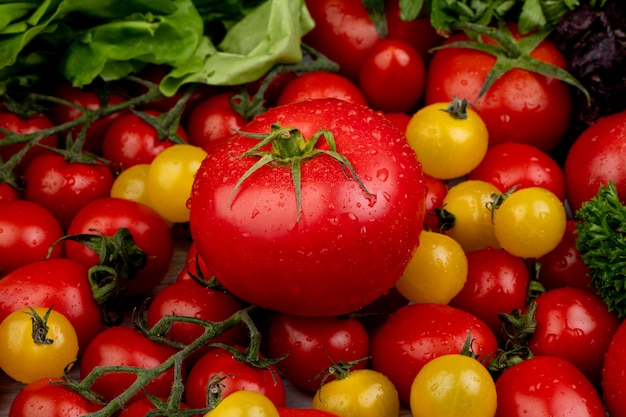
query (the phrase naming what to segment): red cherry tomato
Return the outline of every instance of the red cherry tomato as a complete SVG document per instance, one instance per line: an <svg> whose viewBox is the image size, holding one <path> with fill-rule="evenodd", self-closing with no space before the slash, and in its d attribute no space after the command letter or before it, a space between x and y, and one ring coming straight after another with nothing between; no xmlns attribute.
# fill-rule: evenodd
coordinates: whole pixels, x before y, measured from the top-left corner
<svg viewBox="0 0 626 417"><path fill-rule="evenodd" d="M444 40L436 31L431 23L430 16L426 15L421 15L412 20L403 20L400 15L400 1L396 0L390 0L385 2L385 14L387 22L388 38L402 40L411 44L416 51L420 54L425 62L429 61L432 55L430 51L433 48L440 45Z"/></svg>
<svg viewBox="0 0 626 417"><path fill-rule="evenodd" d="M426 230L438 231L440 227L439 222L439 217L436 212L436 209L443 208L443 202L447 194L448 188L446 184L443 180L424 174L424 180L427 191L425 202L426 215L424 224Z"/></svg>
<svg viewBox="0 0 626 417"><path fill-rule="evenodd" d="M0 203L10 201L17 200L21 198L20 193L17 189L7 182L0 182Z"/></svg>
<svg viewBox="0 0 626 417"><path fill-rule="evenodd" d="M227 92L211 96L198 103L192 110L186 123L186 131L188 134L190 144L205 148L225 140L234 134L236 130L240 130L247 123L246 119L233 108L230 101L233 94Z"/></svg>
<svg viewBox="0 0 626 417"><path fill-rule="evenodd" d="M329 72L318 71L305 73L291 80L283 89L277 101L277 105L282 105L312 99L331 98L335 98L361 105L367 105L367 101L363 93L356 84L344 76L340 74Z"/></svg>
<svg viewBox="0 0 626 417"><path fill-rule="evenodd" d="M611 417L622 417L626 416L626 396L623 395L626 390L626 362L624 359L626 356L626 322L622 321L612 338L609 347L606 352L603 366L601 386L602 390L602 396L608 412Z"/></svg>

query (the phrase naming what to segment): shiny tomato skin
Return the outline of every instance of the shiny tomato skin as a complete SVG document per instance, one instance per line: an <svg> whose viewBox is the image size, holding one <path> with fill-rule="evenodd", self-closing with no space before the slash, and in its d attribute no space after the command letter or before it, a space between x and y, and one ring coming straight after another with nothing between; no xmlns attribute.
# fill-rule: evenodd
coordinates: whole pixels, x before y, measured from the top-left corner
<svg viewBox="0 0 626 417"><path fill-rule="evenodd" d="M517 309L525 309L530 278L530 274L526 264L522 259L503 250L488 247L467 253L468 268L467 281L459 293L451 300L450 305L473 314L486 323L497 337L501 336L502 321L497 314L501 313L509 313Z"/></svg>
<svg viewBox="0 0 626 417"><path fill-rule="evenodd" d="M280 417L339 417L339 415L329 411L303 408L277 407Z"/></svg>
<svg viewBox="0 0 626 417"><path fill-rule="evenodd" d="M61 226L56 218L47 209L36 203L25 200L13 200L1 203L0 218L0 278L14 270L33 262L45 259L51 246L64 234ZM64 244L60 243L50 253L51 258L61 258L64 254Z"/></svg>
<svg viewBox="0 0 626 417"><path fill-rule="evenodd" d="M66 229L77 212L88 203L99 198L108 197L114 180L112 172L108 166L98 163L68 162L63 155L55 153L44 153L36 157L28 166L25 171L24 176L26 183L23 193L24 199L37 203L48 209L58 220L62 227Z"/></svg>
<svg viewBox="0 0 626 417"><path fill-rule="evenodd" d="M210 152L197 173L191 199L190 229L200 255L224 287L240 298L272 310L303 315L339 315L361 308L389 290L401 274L418 242L424 216L424 186L420 164L402 134L383 116L365 107L335 99L318 99L276 107L259 116L244 129L248 132L269 132L272 123L297 127L307 139L322 127L333 132L338 152L348 159L370 193L377 196L374 203L353 179L346 176L333 158L323 154L302 163L301 207L299 219L291 168L265 166L243 181L230 202L230 195L237 182L258 158L234 158L259 142L239 134Z"/></svg>
<svg viewBox="0 0 626 417"><path fill-rule="evenodd" d="M611 417L622 417L626 416L626 397L623 392L626 392L626 363L623 358L626 357L626 324L622 322L613 336L605 357L603 366L601 386L602 390L602 396L608 412Z"/></svg>
<svg viewBox="0 0 626 417"><path fill-rule="evenodd" d="M443 207L443 203L448 191L447 183L440 179L424 174L424 179L427 190L425 202L426 215L424 224L425 230L439 231L439 219L435 210Z"/></svg>
<svg viewBox="0 0 626 417"><path fill-rule="evenodd" d="M535 299L536 305L535 318L537 322L536 330L527 344L534 355L560 357L575 365L595 386L600 387L601 375L605 354L614 334L617 330L619 323L617 316L614 312L610 312L600 297L583 290L569 287L564 287L547 291Z"/></svg>
<svg viewBox="0 0 626 417"><path fill-rule="evenodd" d="M428 68L425 96L425 103L449 102L456 96L474 103L489 131L490 145L511 141L531 144L547 152L554 150L566 132L571 116L572 104L568 85L558 80L519 69L510 70L494 83L482 98L476 102L479 92L489 71L495 63L495 57L486 53L466 48L445 48L435 52ZM548 40L543 40L530 55L544 62L566 68L566 61L555 45ZM461 33L449 37L444 44L468 40L465 34Z"/></svg>
<svg viewBox="0 0 626 417"><path fill-rule="evenodd" d="M426 74L426 68L422 57L409 43L395 39L383 39L366 55L359 72L359 80L358 84L370 107L385 112L408 112L414 109L421 99L424 91Z"/></svg>
<svg viewBox="0 0 626 417"><path fill-rule="evenodd" d="M135 114L130 113L116 119L109 127L105 135L102 147L102 156L113 163L115 167L124 169L137 164L149 164L164 149L173 145L175 143L168 139L160 140L155 128ZM183 141L188 142L187 135L182 126L179 126L176 132ZM145 113L153 117L157 117L162 113L152 110L146 110Z"/></svg>
<svg viewBox="0 0 626 417"><path fill-rule="evenodd" d="M369 354L369 336L364 326L356 318L318 317L305 317L276 313L272 318L268 330L268 340L267 345L269 356L277 358L287 356L282 360L276 366L290 382L299 388L315 393L320 386L322 373L331 365L340 361L349 362L363 360L350 368L355 370L364 368L367 364L366 358ZM327 381L335 379L331 376Z"/></svg>
<svg viewBox="0 0 626 417"><path fill-rule="evenodd" d="M21 198L20 192L17 189L7 182L0 182L0 203L10 201L17 200Z"/></svg>
<svg viewBox="0 0 626 417"><path fill-rule="evenodd" d="M0 109L0 127L14 133L23 134L27 134L54 127L53 123L46 115L40 114L28 118L24 118L16 114L9 111ZM36 145L27 151L15 168L15 173L22 174L26 167L35 156L39 154L47 151L40 146ZM24 148L25 143L17 143L9 145L0 146L0 156L4 162L8 161L12 156ZM55 134L39 140L38 144L44 145L55 148L59 145L58 135ZM7 136L3 133L0 133L0 142Z"/></svg>
<svg viewBox="0 0 626 417"><path fill-rule="evenodd" d="M306 5L316 25L311 31L304 36L303 42L317 50L339 65L340 73L356 81L361 64L372 47L380 41L378 34L363 3L359 0L306 0Z"/></svg>
<svg viewBox="0 0 626 417"><path fill-rule="evenodd" d="M495 417L523 417L527 416L548 417L606 417L601 400L597 392L591 384L575 366L563 359L549 356L535 356L505 370L496 382L497 398L497 407Z"/></svg>
<svg viewBox="0 0 626 417"><path fill-rule="evenodd" d="M156 286L166 276L173 254L173 239L168 224L154 210L147 206L133 201L110 197L106 197L92 201L81 209L73 219L67 230L68 235L101 233L107 236L112 236L121 228L127 228L133 236L135 245L142 249L148 256L147 263L138 273L136 277L124 281L129 295L145 294ZM78 242L67 240L66 245L66 257L77 261L88 267L98 264L99 256L93 250Z"/></svg>
<svg viewBox="0 0 626 417"><path fill-rule="evenodd" d="M571 287L581 289L596 294L596 289L591 284L591 280L588 268L580 257L580 253L576 245L577 230L575 220L569 218L566 222L564 235L560 243L550 252L537 259L540 266L537 278L542 285L548 290L563 287Z"/></svg>
<svg viewBox="0 0 626 417"><path fill-rule="evenodd" d="M103 328L102 318L100 309L93 298L88 278L88 270L81 264L70 259L61 258L37 261L20 268L0 279L0 321L7 317L10 313L28 306L53 306L56 311L62 314L71 322L78 337L79 356L87 345Z"/></svg>
<svg viewBox="0 0 626 417"><path fill-rule="evenodd" d="M617 191L622 202L626 201L626 166L623 162L626 157L626 110L599 119L579 136L572 145L566 158L564 167L567 198L572 212L577 211L583 203L596 195L601 184L606 185L610 180L616 185Z"/></svg>
<svg viewBox="0 0 626 417"><path fill-rule="evenodd" d="M43 378L24 386L15 397L10 407L8 417L78 417L101 410L101 406L86 399L78 393L66 386L57 383L62 382L62 378Z"/></svg>
<svg viewBox="0 0 626 417"><path fill-rule="evenodd" d="M195 242L191 242L186 255L183 269L181 269L176 277L176 282L198 282L202 283L211 279L213 275L209 270L204 261L198 254L197 247Z"/></svg>
<svg viewBox="0 0 626 417"><path fill-rule="evenodd" d="M388 38L402 40L411 44L422 57L425 62L429 61L432 55L430 51L433 48L440 45L444 40L437 32L432 25L429 15L421 15L414 19L407 21L402 19L400 15L400 0L391 0L385 2L385 14L387 22Z"/></svg>
<svg viewBox="0 0 626 417"><path fill-rule="evenodd" d="M84 378L97 367L104 366L129 366L149 369L158 366L176 353L175 349L162 343L152 341L131 326L121 325L108 328L98 334L89 344L83 353L80 364L80 379ZM105 400L110 401L126 390L137 379L135 374L123 372L107 372L95 380L91 387L92 390L102 396ZM174 369L170 368L147 384L145 388L150 394L167 397L170 392L174 378ZM132 397L135 400L142 398L145 394L141 391Z"/></svg>
<svg viewBox="0 0 626 417"><path fill-rule="evenodd" d="M310 99L331 98L335 98L358 104L367 105L367 100L363 93L356 84L346 77L340 74L322 71L305 73L295 78L285 85L277 101L277 105L281 105Z"/></svg>
<svg viewBox="0 0 626 417"><path fill-rule="evenodd" d="M445 304L422 303L424 304L412 304L402 307L389 317L375 332L371 341L372 368L384 374L395 384L402 402L409 403L411 386L419 370L432 358L451 353L460 353L467 338L471 332L472 347L480 360L484 359L488 360L496 352L498 345L496 337L485 323L472 314Z"/></svg>
<svg viewBox="0 0 626 417"><path fill-rule="evenodd" d="M233 108L230 101L233 94L229 92L225 92L210 96L195 105L191 111L185 125L185 131L187 132L190 144L204 148L215 144L226 139L234 134L235 130L239 130L247 123L246 119Z"/></svg>
<svg viewBox="0 0 626 417"><path fill-rule="evenodd" d="M556 161L549 155L535 146L522 143L507 142L489 147L481 163L468 174L468 180L480 180L492 183L504 194L517 185L517 189L537 186L545 188L551 191L561 200L565 200L565 180L563 171Z"/></svg>
<svg viewBox="0 0 626 417"><path fill-rule="evenodd" d="M186 382L185 388L186 403L193 408L199 408L206 407L206 389L211 377L220 374L226 377L221 383L223 383L222 398L226 398L231 393L242 390L256 391L266 396L276 407L284 407L286 402L284 384L275 366L267 368L259 368L238 360L231 352L221 348L215 348L201 356L190 370Z"/></svg>

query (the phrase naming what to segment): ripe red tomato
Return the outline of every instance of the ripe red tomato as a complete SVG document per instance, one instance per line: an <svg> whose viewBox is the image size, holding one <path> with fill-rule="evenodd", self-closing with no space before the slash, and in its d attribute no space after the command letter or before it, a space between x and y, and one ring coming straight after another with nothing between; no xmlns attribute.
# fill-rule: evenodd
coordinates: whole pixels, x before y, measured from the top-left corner
<svg viewBox="0 0 626 417"><path fill-rule="evenodd" d="M610 180L616 185L619 197L623 202L626 198L626 165L622 163L626 157L626 110L599 119L579 136L571 147L565 161L565 178L568 202L573 212L577 211L583 203L595 196L601 184L606 185Z"/></svg>
<svg viewBox="0 0 626 417"><path fill-rule="evenodd" d="M261 393L271 400L276 407L284 407L286 399L283 382L275 366L267 368L260 368L239 360L230 352L221 348L214 348L199 359L192 367L187 378L185 387L186 403L193 408L207 407L207 386L213 376L220 375L226 378L220 382L223 384L222 399L235 391L244 390L255 391Z"/></svg>
<svg viewBox="0 0 626 417"><path fill-rule="evenodd" d="M132 201L119 198L107 197L95 200L82 208L74 217L67 230L67 235L90 234L101 234L105 236L112 236L121 228L127 228L133 237L135 245L142 249L147 255L147 264L131 279L124 280L123 284L127 287L127 295L145 294L155 287L166 276L173 254L173 242L169 227L163 218L148 206ZM98 265L99 255L91 249L79 242L66 240L66 257L77 261L88 267Z"/></svg>
<svg viewBox="0 0 626 417"><path fill-rule="evenodd" d="M24 200L13 200L2 203L0 218L0 278L18 268L46 258L53 243L63 236L63 230L57 219L47 209L36 203ZM61 258L64 254L65 244L61 243L52 249L50 256L54 258Z"/></svg>
<svg viewBox="0 0 626 417"><path fill-rule="evenodd" d="M247 123L246 119L233 108L230 101L233 94L229 92L225 92L211 96L198 103L191 112L186 123L186 128L185 130L188 134L190 144L205 148L225 140L234 134L235 130L239 130Z"/></svg>
<svg viewBox="0 0 626 417"><path fill-rule="evenodd" d="M158 416L162 414L154 414L157 408L150 398L144 397L126 404L122 411L116 416L121 417L137 417L154 416ZM182 410L189 409L189 408L186 404L180 403L177 407ZM156 398L164 404L168 404L168 400L166 397ZM199 413L196 417L200 417ZM147 413L152 412L151 415Z"/></svg>
<svg viewBox="0 0 626 417"><path fill-rule="evenodd" d="M122 95L114 92L100 92L93 89L83 89L73 86L68 82L62 82L57 88L54 93L55 97L85 108L92 110L96 110L102 107L120 104L126 100ZM102 153L102 145L106 131L113 121L121 116L125 112L116 112L97 120L90 124L86 132L86 138L82 149L98 155ZM77 119L83 115L82 109L59 103L55 101L51 103L50 110L50 116L52 120L57 126ZM84 125L79 125L69 131L75 141Z"/></svg>
<svg viewBox="0 0 626 417"><path fill-rule="evenodd" d="M572 219L566 220L566 228L562 239L555 249L538 259L539 269L537 278L547 291L548 290L563 287L571 287L585 290L596 294L596 289L590 285L592 279L588 274L589 270L580 256L580 253L576 245L576 222Z"/></svg>
<svg viewBox="0 0 626 417"><path fill-rule="evenodd" d="M450 301L450 305L472 313L487 324L497 337L501 336L502 321L499 317L498 313L509 313L517 309L525 309L530 278L530 274L526 264L522 259L503 250L488 247L467 253L468 268L467 279L461 291Z"/></svg>
<svg viewBox="0 0 626 417"><path fill-rule="evenodd" d="M424 174L424 180L427 191L425 202L426 215L424 224L426 230L438 231L440 227L439 222L439 217L436 212L436 209L443 208L443 203L448 191L447 185L443 180Z"/></svg>
<svg viewBox="0 0 626 417"><path fill-rule="evenodd" d="M453 353L460 353L469 334L472 340L472 348L481 360L488 360L496 351L498 347L496 337L487 325L472 314L445 304L420 303L422 304L412 304L402 307L389 317L374 333L371 343L371 356L373 368L387 376L396 386L401 400L408 404L410 399L411 386L418 372L429 360L442 355Z"/></svg>
<svg viewBox="0 0 626 417"><path fill-rule="evenodd" d="M612 338L618 327L619 322L616 314L610 311L600 297L583 290L569 287L564 287L547 291L535 299L536 305L535 319L537 323L535 332L529 341L528 346L534 355L560 357L575 365L595 386L600 387L601 374L605 355Z"/></svg>
<svg viewBox="0 0 626 417"><path fill-rule="evenodd" d="M62 382L62 378L45 378L33 382L23 387L14 398L9 411L8 417L78 417L95 412L101 409L101 406L86 399L80 394L68 387L57 382Z"/></svg>
<svg viewBox="0 0 626 417"><path fill-rule="evenodd" d="M151 340L137 330L130 326L121 325L108 328L98 334L89 344L83 353L80 363L80 378L83 379L97 367L106 366L128 366L149 369L159 366L177 352L169 346ZM137 375L127 372L107 372L95 380L91 387L93 391L102 396L105 400L110 401L126 390L136 379ZM145 390L153 395L167 397L171 391L174 380L174 369L170 368L152 380L146 385ZM141 389L132 399L137 400L145 395Z"/></svg>
<svg viewBox="0 0 626 417"><path fill-rule="evenodd" d="M479 165L468 174L468 179L485 181L493 184L504 194L517 185L517 189L531 187L543 187L554 193L562 202L565 198L565 182L563 170L553 158L543 151L535 146L523 143L507 142L490 147Z"/></svg>
<svg viewBox="0 0 626 417"><path fill-rule="evenodd" d="M426 68L422 57L409 43L395 39L384 39L377 43L366 56L359 72L359 87L371 108L385 112L408 112L414 109L422 97L424 91L426 75Z"/></svg>
<svg viewBox="0 0 626 417"><path fill-rule="evenodd" d="M626 390L626 362L624 358L626 354L626 326L626 322L622 322L613 336L605 356L602 373L602 379L601 383L602 391L602 396L608 412L611 417L622 417L626 416L626 396L623 395Z"/></svg>
<svg viewBox="0 0 626 417"><path fill-rule="evenodd" d="M16 200L21 198L20 193L17 189L7 182L0 182L0 203Z"/></svg>
<svg viewBox="0 0 626 417"><path fill-rule="evenodd" d="M72 324L77 335L80 353L87 345L103 328L103 323L100 309L93 297L91 287L88 280L88 271L82 264L69 259L62 258L44 260L31 263L20 268L0 279L0 322L13 312L28 306L38 306L49 307L54 306L54 310L64 315Z"/></svg>
<svg viewBox="0 0 626 417"><path fill-rule="evenodd" d="M136 114L130 113L116 119L109 127L105 135L102 147L102 156L113 163L115 167L124 169L137 164L149 164L164 149L173 145L175 143L168 139L161 140L158 136L157 130L147 122L143 120ZM176 132L183 141L188 141L187 135L182 126L179 126ZM145 113L154 117L158 117L161 113L151 110L146 110Z"/></svg>
<svg viewBox="0 0 626 417"><path fill-rule="evenodd" d="M190 229L200 255L224 287L240 298L272 310L303 315L331 316L351 312L373 301L392 287L402 273L418 243L424 217L424 185L420 164L405 138L384 116L366 107L335 99L318 99L275 107L258 116L244 128L246 132L268 134L274 124L297 128L305 138L310 138L322 128L332 132L337 149L352 165L361 185L341 168L337 160L325 153L304 161L295 156L292 161L301 162L301 186L297 196L291 167L280 164L265 165L237 185L246 172L259 160L256 156L234 158L260 143L257 139L238 134L222 145L213 148L198 171L192 192L190 211ZM329 149L324 138L315 143L314 152Z"/></svg>
<svg viewBox="0 0 626 417"><path fill-rule="evenodd" d="M523 361L506 370L496 381L497 401L496 417L523 417L531 415L536 416L567 417L573 416L580 417L606 417L600 397L592 385L576 367L564 359L548 356L534 356L533 358Z"/></svg>
<svg viewBox="0 0 626 417"><path fill-rule="evenodd" d="M272 317L267 334L267 347L270 356L276 358L286 357L278 363L277 367L288 380L297 387L314 393L320 388L323 372L334 363L341 361L349 362L361 360L367 358L369 354L369 336L364 326L356 318L318 317L304 317L277 313ZM362 369L366 367L368 361L364 360L352 366L351 370ZM327 379L329 383L334 377Z"/></svg>
<svg viewBox="0 0 626 417"><path fill-rule="evenodd" d="M436 50L428 67L425 97L425 103L449 102L455 97L464 98L475 105L489 132L489 144L493 145L509 141L531 144L546 152L553 150L561 140L567 130L571 116L572 107L569 86L563 82L521 69L512 69L499 78L476 104L478 95L488 73L495 63L495 57L483 52L466 48L455 47ZM566 60L556 46L548 40L543 40L530 55L540 61L566 68ZM469 39L463 32L451 36L444 44L460 41L465 41ZM511 30L518 39L517 30L512 25ZM493 42L489 38L485 38L485 42Z"/></svg>
<svg viewBox="0 0 626 417"><path fill-rule="evenodd" d="M363 93L356 84L344 76L336 73L320 71L305 73L293 79L285 85L277 101L277 105L280 105L313 99L330 98L335 98L362 105L367 105L367 101Z"/></svg>
<svg viewBox="0 0 626 417"><path fill-rule="evenodd" d="M183 269L180 270L176 278L176 282L201 282L210 280L213 276L212 272L209 271L204 261L198 254L196 243L192 242L189 247L186 255Z"/></svg>
<svg viewBox="0 0 626 417"><path fill-rule="evenodd" d="M328 411L322 410L302 408L277 407L280 417L341 417L334 413Z"/></svg>
<svg viewBox="0 0 626 417"><path fill-rule="evenodd" d="M94 163L70 162L63 155L56 153L45 153L35 157L25 170L24 177L26 183L23 193L24 199L37 203L44 207L56 217L62 227L66 229L77 212L90 202L99 198L108 197L114 180L113 175L109 167L94 161Z"/></svg>
<svg viewBox="0 0 626 417"><path fill-rule="evenodd" d="M16 114L9 111L0 109L0 127L8 131L20 134L27 134L54 127L51 121L46 115L36 115L29 118L23 118ZM15 168L16 173L21 174L25 168L36 155L47 151L38 144L49 146L54 148L58 146L58 135L54 134L42 139L34 146L27 151ZM5 163L15 154L16 154L25 147L26 143L15 143L15 144L0 146L0 157ZM0 141L5 139L6 135L0 132Z"/></svg>
<svg viewBox="0 0 626 417"><path fill-rule="evenodd" d="M361 0L306 0L306 5L313 19L316 23L315 27L303 37L303 42L320 52L333 61L339 64L340 73L356 81L360 67L367 54L380 39L366 9Z"/></svg>

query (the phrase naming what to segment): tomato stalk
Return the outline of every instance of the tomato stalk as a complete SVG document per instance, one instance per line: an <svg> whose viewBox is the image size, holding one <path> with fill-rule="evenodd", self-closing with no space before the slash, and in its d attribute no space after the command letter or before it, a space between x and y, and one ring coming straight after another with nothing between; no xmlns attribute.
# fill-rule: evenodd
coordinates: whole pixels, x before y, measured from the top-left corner
<svg viewBox="0 0 626 417"><path fill-rule="evenodd" d="M232 190L227 203L227 207L231 207L232 202L237 191L245 180L249 178L252 174L264 166L269 165L290 167L294 185L298 212L297 217L299 222L301 215L301 167L303 162L321 155L326 155L336 160L339 164L346 177L354 179L372 202L376 202L376 197L370 193L356 173L354 168L348 159L337 151L334 135L328 130L322 129L315 133L310 139L306 140L299 129L291 127L282 127L277 123L272 125L270 133L257 134L245 132L237 132L240 134L260 141L259 143L241 154L236 158L253 157L261 158L249 168L239 179ZM323 137L330 150L316 148L317 143ZM271 145L271 150L261 150L268 145Z"/></svg>
<svg viewBox="0 0 626 417"><path fill-rule="evenodd" d="M49 308L43 318L37 314L37 313L30 305L29 308L30 312L25 313L31 316L32 330L32 337L35 344L52 344L53 340L47 337L48 332L49 328L47 324L48 319L52 310L52 307Z"/></svg>

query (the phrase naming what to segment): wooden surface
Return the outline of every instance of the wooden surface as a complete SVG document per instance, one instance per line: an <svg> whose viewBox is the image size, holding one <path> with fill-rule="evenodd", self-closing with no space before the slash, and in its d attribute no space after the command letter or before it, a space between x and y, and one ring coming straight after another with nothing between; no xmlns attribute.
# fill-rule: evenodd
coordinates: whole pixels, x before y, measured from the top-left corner
<svg viewBox="0 0 626 417"><path fill-rule="evenodd" d="M175 244L174 255L169 272L161 284L155 291L157 291L164 286L174 281L179 272L183 268L185 257L187 252L188 244L178 231L174 229L173 233L175 237ZM21 389L24 385L13 380L0 371L0 417L4 417L8 416L9 409L14 397ZM287 406L297 408L309 408L311 403L311 395L292 386L288 381L284 381L286 390ZM409 411L403 410L400 416L410 416ZM75 369L72 373L77 378L77 372Z"/></svg>

